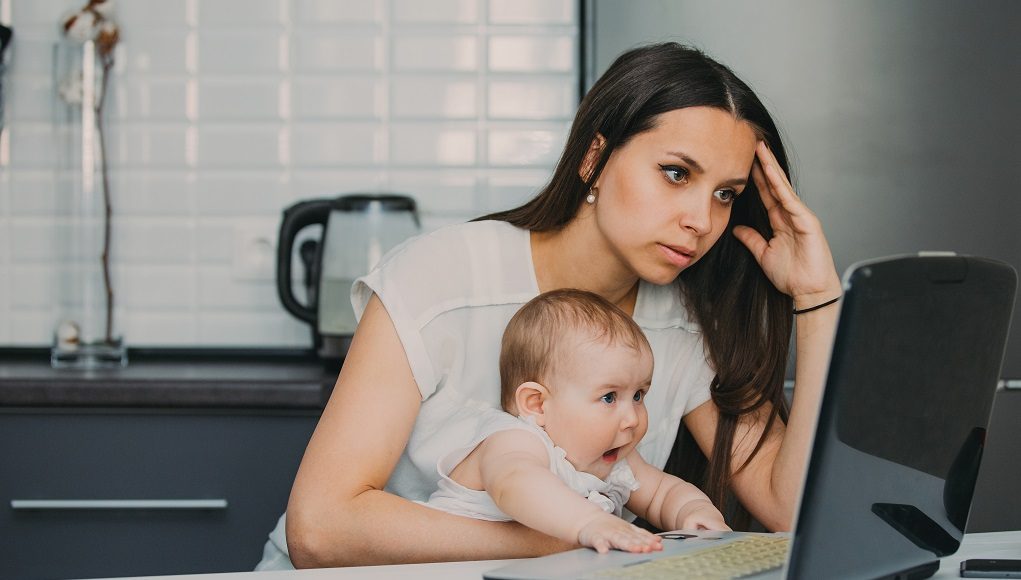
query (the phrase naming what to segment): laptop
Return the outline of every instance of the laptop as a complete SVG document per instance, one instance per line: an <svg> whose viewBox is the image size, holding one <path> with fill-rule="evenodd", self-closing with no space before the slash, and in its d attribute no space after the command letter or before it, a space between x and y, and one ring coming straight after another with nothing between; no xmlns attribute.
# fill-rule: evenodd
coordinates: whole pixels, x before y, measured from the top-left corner
<svg viewBox="0 0 1021 580"><path fill-rule="evenodd" d="M791 578L925 578L937 572L940 558L958 550L965 529L1004 353L1017 285L1015 269L1001 262L942 251L864 261L849 267L843 279L845 292L812 447L793 534L760 534L741 532L680 531L664 534L663 551L652 554L606 553L585 548L539 558L521 560L483 574L489 580L539 580L569 578L666 578L705 577Z"/></svg>

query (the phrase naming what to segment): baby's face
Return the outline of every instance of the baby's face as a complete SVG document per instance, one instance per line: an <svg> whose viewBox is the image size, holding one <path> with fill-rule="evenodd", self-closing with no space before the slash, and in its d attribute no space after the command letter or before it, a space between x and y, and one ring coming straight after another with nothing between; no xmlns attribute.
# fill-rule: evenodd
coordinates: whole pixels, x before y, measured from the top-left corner
<svg viewBox="0 0 1021 580"><path fill-rule="evenodd" d="M645 395L650 388L653 368L652 354L647 349L636 350L624 344L610 344L585 338L564 349L566 356L556 363L548 385L552 393L544 405L546 430L553 442L567 452L567 459L579 470L604 478L608 476L614 463L634 449L648 430L648 417L644 402Z"/></svg>

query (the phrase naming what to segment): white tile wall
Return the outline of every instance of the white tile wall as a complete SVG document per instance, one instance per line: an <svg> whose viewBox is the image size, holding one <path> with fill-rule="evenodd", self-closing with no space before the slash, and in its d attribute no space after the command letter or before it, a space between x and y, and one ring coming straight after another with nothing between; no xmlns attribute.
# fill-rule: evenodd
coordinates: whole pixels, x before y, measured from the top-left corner
<svg viewBox="0 0 1021 580"><path fill-rule="evenodd" d="M394 67L398 70L413 71L476 71L479 66L478 50L479 38L475 35L459 34L453 35L436 32L432 34L402 34L393 38Z"/></svg>
<svg viewBox="0 0 1021 580"><path fill-rule="evenodd" d="M529 77L513 77L504 79L491 80L488 89L488 117L495 119L562 119L571 117L576 104L575 88L567 85L557 78L547 79L533 79Z"/></svg>
<svg viewBox="0 0 1021 580"><path fill-rule="evenodd" d="M496 72L550 72L569 73L576 68L576 60L575 37L569 34L553 35L517 35L495 36L489 39L489 70Z"/></svg>
<svg viewBox="0 0 1021 580"><path fill-rule="evenodd" d="M193 267L188 265L161 265L135 265L125 269L118 278L123 287L119 295L121 304L130 310L188 310L195 305L196 297L195 271Z"/></svg>
<svg viewBox="0 0 1021 580"><path fill-rule="evenodd" d="M282 0L247 0L243 2L213 1L206 1L197 2L198 12L198 21L203 26L245 27L266 24L277 24L286 18L286 3Z"/></svg>
<svg viewBox="0 0 1021 580"><path fill-rule="evenodd" d="M394 18L396 22L405 23L475 23L478 19L480 9L476 0L430 0L426 2L419 0L394 0Z"/></svg>
<svg viewBox="0 0 1021 580"><path fill-rule="evenodd" d="M519 124L495 126L490 130L488 142L489 164L495 166L549 166L555 164L563 146L562 139L566 134L567 126L559 124Z"/></svg>
<svg viewBox="0 0 1021 580"><path fill-rule="evenodd" d="M123 81L113 88L114 93L111 99L109 112L111 120L122 121L153 122L184 122L189 120L188 98L190 81L179 78L154 78L136 76L125 77ZM42 102L41 108L45 107L45 120L51 119L52 84L48 79L45 85L46 93L38 95Z"/></svg>
<svg viewBox="0 0 1021 580"><path fill-rule="evenodd" d="M291 117L297 121L318 121L326 119L350 119L354 120L381 119L386 111L384 79L374 76L343 76L332 74L330 76L297 78L290 85L290 95Z"/></svg>
<svg viewBox="0 0 1021 580"><path fill-rule="evenodd" d="M385 162L385 153L382 149L384 142L384 132L379 123L372 123L351 121L347 123L332 122L328 123L295 123L291 133L290 146L294 167L316 167L323 168L341 166L365 166Z"/></svg>
<svg viewBox="0 0 1021 580"><path fill-rule="evenodd" d="M208 263L223 265L229 265L233 256L233 226L236 221L232 218L203 218L197 220L196 233L196 259L199 264Z"/></svg>
<svg viewBox="0 0 1021 580"><path fill-rule="evenodd" d="M188 135L190 130L186 124L166 124L153 122L144 124L122 125L117 128L109 127L108 159L111 171L125 170L130 168L173 169L182 170L191 167L194 163L189 154L191 140ZM49 164L52 157L52 151L48 150L39 154L41 164Z"/></svg>
<svg viewBox="0 0 1021 580"><path fill-rule="evenodd" d="M43 309L23 309L11 310L7 322L5 332L10 336L10 344L21 345L49 345L52 340L52 326L55 318L53 309L48 307Z"/></svg>
<svg viewBox="0 0 1021 580"><path fill-rule="evenodd" d="M182 1L174 2L168 2L164 0L129 0L117 4L118 16L121 21L134 23L138 26L171 26L182 27L189 24L187 3ZM52 13L48 11L45 15L47 25L52 18ZM214 2L210 4L220 4Z"/></svg>
<svg viewBox="0 0 1021 580"><path fill-rule="evenodd" d="M194 58L196 31L187 29L159 29L141 26L135 35L127 27L129 23L124 21L124 37L123 48L118 54L120 66L127 74L147 76L192 73L196 72L194 63L188 61ZM13 25L17 27L17 11L13 16ZM48 0L48 4L58 3L57 0ZM56 40L54 33L49 42Z"/></svg>
<svg viewBox="0 0 1021 580"><path fill-rule="evenodd" d="M259 215L276 217L287 200L287 192L289 188L288 174L283 171L249 169L245 171L205 171L201 180L196 180L195 189L197 214L204 216L217 216L230 217L252 215Z"/></svg>
<svg viewBox="0 0 1021 580"><path fill-rule="evenodd" d="M52 171L33 171L25 170L12 176L9 190L19 193L9 199L9 206L6 202L3 207L8 207L9 215L16 217L36 216L41 217L52 217L68 214L67 204L62 204L58 198L56 177Z"/></svg>
<svg viewBox="0 0 1021 580"><path fill-rule="evenodd" d="M399 191L416 197L427 230L523 202L545 183L557 158L577 101L577 1L571 0L126 0L116 5L123 33L109 90L107 137L115 220L113 260L118 324L132 346L308 346L310 330L280 308L273 282L274 247L281 209L299 200L354 192ZM67 291L70 193L57 167L56 152L62 143L54 129L55 99L51 72L57 17L85 0L0 0L0 18L7 14L16 32L5 79L6 129L0 140L0 345L47 345Z"/></svg>
<svg viewBox="0 0 1021 580"><path fill-rule="evenodd" d="M489 0L489 21L495 23L524 24L551 24L555 23L569 25L576 21L575 10L577 3L571 0Z"/></svg>
<svg viewBox="0 0 1021 580"><path fill-rule="evenodd" d="M431 167L436 166L470 166L476 164L477 134L476 127L467 125L459 126L450 123L396 124L391 125L390 145L391 143L390 158L394 164Z"/></svg>
<svg viewBox="0 0 1021 580"><path fill-rule="evenodd" d="M193 313L167 312L156 310L132 311L126 318L122 327L124 336L129 337L133 344L148 344L152 345L184 347L198 344L197 315Z"/></svg>
<svg viewBox="0 0 1021 580"><path fill-rule="evenodd" d="M117 256L120 262L127 265L147 265L152 264L173 265L192 264L194 256L194 227L188 223L180 223L184 220L172 220L164 218L137 218L115 224L112 234L117 240Z"/></svg>
<svg viewBox="0 0 1021 580"><path fill-rule="evenodd" d="M386 18L383 14L385 1L381 0L296 0L288 3L295 14L295 19L299 24L313 25L377 23L381 22ZM234 4L240 4L245 0L237 0Z"/></svg>
<svg viewBox="0 0 1021 580"><path fill-rule="evenodd" d="M477 103L479 90L477 80L472 76L463 78L435 77L420 75L410 75L390 81L392 101L391 114L393 118L409 119L420 118L475 119L478 115Z"/></svg>
<svg viewBox="0 0 1021 580"><path fill-rule="evenodd" d="M190 218L195 210L197 175L193 172L130 169L116 172L113 188L116 215L127 218L144 217L162 217L184 223L184 218ZM207 182L205 177L201 183Z"/></svg>
<svg viewBox="0 0 1021 580"><path fill-rule="evenodd" d="M344 29L341 35L337 30L323 29L309 29L292 37L294 57L293 64L294 69L300 72L315 73L325 73L347 71L378 71L383 67L384 47L383 39L372 30L367 31L360 29Z"/></svg>
<svg viewBox="0 0 1021 580"><path fill-rule="evenodd" d="M200 81L198 85L198 117L204 121L243 121L247 120L258 121L286 117L287 111L282 111L282 97L281 84L279 79L254 77L252 78L212 78Z"/></svg>
<svg viewBox="0 0 1021 580"><path fill-rule="evenodd" d="M284 71L288 64L287 36L283 33L272 29L255 28L242 30L216 30L199 33L198 49L199 67L200 73L213 75L256 74L270 74Z"/></svg>
<svg viewBox="0 0 1021 580"><path fill-rule="evenodd" d="M28 309L44 309L57 302L58 273L48 265L19 265L10 268L11 275L10 292L10 306L19 310Z"/></svg>

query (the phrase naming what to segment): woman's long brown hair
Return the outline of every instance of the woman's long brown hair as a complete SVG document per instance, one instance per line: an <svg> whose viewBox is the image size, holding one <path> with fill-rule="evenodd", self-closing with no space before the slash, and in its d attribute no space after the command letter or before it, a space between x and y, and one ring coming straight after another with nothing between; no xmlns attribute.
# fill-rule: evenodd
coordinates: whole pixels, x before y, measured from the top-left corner
<svg viewBox="0 0 1021 580"><path fill-rule="evenodd" d="M747 526L748 512L734 503L730 490L731 478L746 465L733 465L734 434L740 417L769 405L765 435L777 421L787 422L788 408L782 391L792 325L792 299L775 289L749 252L729 231L737 224L752 226L768 240L773 233L759 193L751 179L743 194L735 200L726 233L704 257L679 275L677 285L693 318L700 324L708 362L716 373L709 390L720 414L711 455L707 459L682 423L665 470L701 486L718 507L728 506L734 528ZM673 42L639 47L621 55L592 87L580 104L562 155L549 183L531 200L519 207L478 218L505 221L522 228L540 232L559 230L574 218L591 184L598 178L612 152L633 137L656 126L658 115L676 109L700 106L722 109L751 124L770 147L784 171L789 175L786 155L773 119L751 89L728 69L697 50ZM606 140L590 179L584 180L578 175L588 149L598 134ZM760 437L751 456L759 452L765 438Z"/></svg>

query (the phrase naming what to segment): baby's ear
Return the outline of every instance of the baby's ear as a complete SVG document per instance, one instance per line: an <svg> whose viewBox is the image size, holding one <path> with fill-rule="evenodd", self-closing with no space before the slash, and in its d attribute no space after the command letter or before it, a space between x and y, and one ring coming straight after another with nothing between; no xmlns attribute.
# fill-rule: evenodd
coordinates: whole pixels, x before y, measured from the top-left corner
<svg viewBox="0 0 1021 580"><path fill-rule="evenodd" d="M544 403L550 394L546 387L536 382L529 381L518 386L515 393L515 402L518 412L518 416L522 418L533 417L539 426L543 426L545 418L544 409Z"/></svg>

